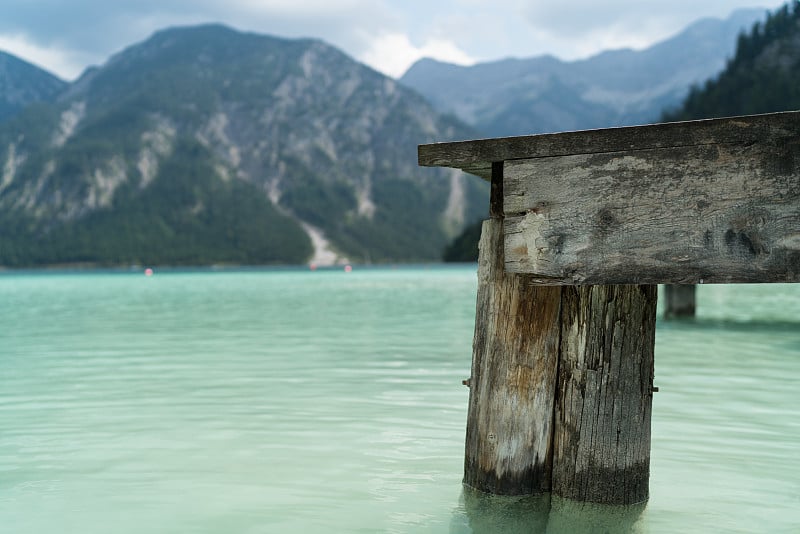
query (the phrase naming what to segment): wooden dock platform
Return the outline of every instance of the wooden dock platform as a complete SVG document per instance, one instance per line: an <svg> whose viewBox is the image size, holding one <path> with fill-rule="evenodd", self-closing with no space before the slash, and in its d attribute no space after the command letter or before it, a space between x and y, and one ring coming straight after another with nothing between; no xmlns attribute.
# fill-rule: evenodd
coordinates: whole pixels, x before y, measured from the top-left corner
<svg viewBox="0 0 800 534"><path fill-rule="evenodd" d="M752 116L577 132L420 145L419 165L454 167L490 180L492 194L480 246L478 294L465 455L465 484L485 492L513 495L549 492L575 500L630 505L647 500L648 490L657 284L672 284L800 282L800 111Z"/></svg>

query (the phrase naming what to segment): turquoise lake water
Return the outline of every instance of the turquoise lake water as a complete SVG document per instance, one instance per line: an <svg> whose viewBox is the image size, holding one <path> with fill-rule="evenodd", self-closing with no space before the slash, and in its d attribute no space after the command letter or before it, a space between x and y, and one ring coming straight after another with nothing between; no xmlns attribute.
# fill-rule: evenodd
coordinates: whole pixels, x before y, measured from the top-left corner
<svg viewBox="0 0 800 534"><path fill-rule="evenodd" d="M157 272L150 278L138 273L0 273L0 533L31 533L514 532L616 532L800 532L800 285L700 286L696 321L658 322L656 362L650 502L637 509L579 506L555 499L495 499L463 492L461 483L468 390L460 382L469 375L477 277L474 266L341 271Z"/></svg>

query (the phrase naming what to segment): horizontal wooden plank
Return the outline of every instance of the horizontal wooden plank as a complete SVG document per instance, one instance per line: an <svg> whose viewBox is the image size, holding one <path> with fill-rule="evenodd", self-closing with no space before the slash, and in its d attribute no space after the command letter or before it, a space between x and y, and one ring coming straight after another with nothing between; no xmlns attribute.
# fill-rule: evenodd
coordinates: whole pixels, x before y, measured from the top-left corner
<svg viewBox="0 0 800 534"><path fill-rule="evenodd" d="M787 135L800 124L800 114L758 117L760 137L745 142L743 133L738 142L540 158L504 163L505 265L508 272L533 274L539 283L556 285L608 284L800 282L800 135ZM726 122L739 132L745 131L737 124Z"/></svg>
<svg viewBox="0 0 800 534"><path fill-rule="evenodd" d="M420 145L418 149L419 164L423 166L438 166L458 168L489 180L492 162L581 154L591 154L715 144L730 144L746 146L765 138L775 139L796 137L800 132L800 111L717 119L571 132Z"/></svg>

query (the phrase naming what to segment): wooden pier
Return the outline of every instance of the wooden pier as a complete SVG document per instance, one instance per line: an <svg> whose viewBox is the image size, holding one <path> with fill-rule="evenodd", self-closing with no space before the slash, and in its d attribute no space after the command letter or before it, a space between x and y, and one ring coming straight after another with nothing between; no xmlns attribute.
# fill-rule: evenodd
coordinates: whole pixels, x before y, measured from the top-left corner
<svg viewBox="0 0 800 534"><path fill-rule="evenodd" d="M664 285L664 292L665 301L664 306L664 316L666 319L679 318L687 318L694 317L696 313L696 285Z"/></svg>
<svg viewBox="0 0 800 534"><path fill-rule="evenodd" d="M652 405L657 283L678 286L667 293L669 299L689 299L679 286L710 283L800 282L800 112L763 115L601 130L423 145L419 147L419 164L458 168L491 181L490 219L484 222L480 246L478 291L465 456L464 484L488 493L515 495L549 492L572 500L629 505L648 499L651 409Z"/></svg>

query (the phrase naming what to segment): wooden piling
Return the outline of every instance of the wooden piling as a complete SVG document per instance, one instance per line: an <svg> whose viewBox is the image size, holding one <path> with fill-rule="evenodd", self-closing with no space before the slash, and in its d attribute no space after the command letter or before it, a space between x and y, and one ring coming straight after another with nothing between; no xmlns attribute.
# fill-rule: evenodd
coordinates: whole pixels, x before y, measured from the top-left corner
<svg viewBox="0 0 800 534"><path fill-rule="evenodd" d="M631 504L647 500L648 491L651 411L657 286L593 286L567 287L535 285L527 276L503 272L502 219L485 220L480 244L479 281L466 443L464 484L493 494L520 495L553 491L556 495L577 500L610 504Z"/></svg>
<svg viewBox="0 0 800 534"><path fill-rule="evenodd" d="M675 318L681 318L694 317L696 312L696 285L675 285L669 284L664 286L664 294L665 298L664 315L666 319Z"/></svg>
<svg viewBox="0 0 800 534"><path fill-rule="evenodd" d="M555 413L553 463L553 494L575 500L607 504L632 504L646 501L648 496L651 407L652 403L657 285L621 285L617 286L576 286L564 288L561 307L561 337Z"/></svg>
<svg viewBox="0 0 800 534"><path fill-rule="evenodd" d="M505 274L503 266L503 231L501 218L484 221L480 247L478 293L466 441L464 483L476 489L494 494L517 495L540 493L551 490L551 456L553 399L559 346L561 287L534 286L525 275Z"/></svg>

